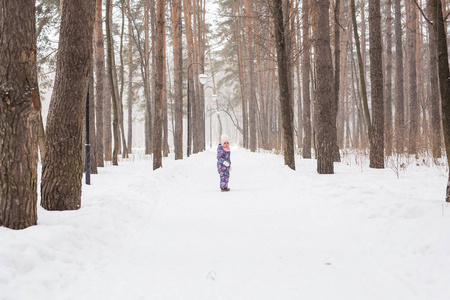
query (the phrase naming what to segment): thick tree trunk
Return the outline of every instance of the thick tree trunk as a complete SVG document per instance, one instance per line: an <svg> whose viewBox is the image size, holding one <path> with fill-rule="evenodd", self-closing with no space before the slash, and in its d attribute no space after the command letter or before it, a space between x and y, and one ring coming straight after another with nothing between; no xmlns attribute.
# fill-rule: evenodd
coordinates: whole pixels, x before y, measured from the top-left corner
<svg viewBox="0 0 450 300"><path fill-rule="evenodd" d="M154 154L153 159L153 170L162 167L162 134L163 108L164 86L163 82L164 76L164 40L165 20L165 11L164 0L157 0L156 23L156 43L154 48L155 52L156 64L155 91L155 97L154 95L155 103L154 125L153 144L154 148L153 151Z"/></svg>
<svg viewBox="0 0 450 300"><path fill-rule="evenodd" d="M103 109L103 104L105 100L104 94L105 90L104 84L105 74L104 47L103 29L102 8L102 0L96 0L96 7L95 32L95 45L94 49L95 57L96 92L95 94L96 98L95 102L96 106L96 152L96 158L98 167L104 167L104 138L103 134L104 128L103 129L104 124L103 120L104 116Z"/></svg>
<svg viewBox="0 0 450 300"><path fill-rule="evenodd" d="M403 72L404 74L403 58L402 37L403 35L401 19L402 19L401 8L401 0L395 0L395 15L394 19L395 37L395 43L396 47L395 51L396 57L395 66L395 101L394 99L395 107L395 134L396 138L395 141L396 151L399 155L404 152L404 81Z"/></svg>
<svg viewBox="0 0 450 300"><path fill-rule="evenodd" d="M283 11L282 0L275 0L272 5L275 28L275 33L277 48L277 60L279 85L280 101L282 113L283 143L284 157L285 165L289 166L291 169L295 170L294 141L294 137L292 115L293 117L291 95L288 82L290 78L287 65L289 55L287 55L285 29L283 19Z"/></svg>
<svg viewBox="0 0 450 300"><path fill-rule="evenodd" d="M303 40L302 63L302 76L303 110L303 119L304 137L302 153L303 158L311 158L311 146L312 142L311 139L312 134L311 123L311 115L310 82L310 74L311 70L310 57L310 52L311 44L309 31L310 25L309 18L310 20L310 0L303 0Z"/></svg>
<svg viewBox="0 0 450 300"><path fill-rule="evenodd" d="M332 62L330 34L329 14L330 1L326 0L315 1L314 32L314 38L315 42L314 46L315 52L316 76L316 102L315 106L316 118L315 122L316 138L317 160L317 170L319 174L334 174L333 157L333 139L331 135L336 125L332 117L333 102L335 101L334 92L333 64Z"/></svg>
<svg viewBox="0 0 450 300"><path fill-rule="evenodd" d="M0 142L0 225L13 229L23 229L36 224L37 220L37 189L38 137L38 124L41 107L37 76L36 55L35 0L16 0L14 1L1 1L0 11Z"/></svg>
<svg viewBox="0 0 450 300"><path fill-rule="evenodd" d="M448 58L447 37L445 27L445 21L443 20L442 3L440 0L429 0L429 5L432 18L437 39L438 67L440 93L441 97L443 131L448 165L450 165L450 142L450 72L448 62ZM449 177L446 189L446 202L450 202L450 171L449 173Z"/></svg>
<svg viewBox="0 0 450 300"><path fill-rule="evenodd" d="M369 137L371 139L370 148L370 168L384 168L384 110L383 89L382 50L381 27L381 17L380 0L371 0L369 4L369 14L370 46L370 62L371 94L372 120L371 125L372 131Z"/></svg>
<svg viewBox="0 0 450 300"><path fill-rule="evenodd" d="M89 70L92 63L92 42L95 7L95 2L87 0L73 0L71 1L64 1L61 24L55 82L47 122L46 154L43 165L41 184L41 205L48 210L72 210L79 209L81 204L81 194L83 165L81 156L82 150L82 126L89 76Z"/></svg>
<svg viewBox="0 0 450 300"><path fill-rule="evenodd" d="M174 141L175 159L183 159L183 106L182 83L183 60L182 53L182 4L181 0L172 0L172 17L173 39L174 63L174 90L175 112L175 136Z"/></svg>

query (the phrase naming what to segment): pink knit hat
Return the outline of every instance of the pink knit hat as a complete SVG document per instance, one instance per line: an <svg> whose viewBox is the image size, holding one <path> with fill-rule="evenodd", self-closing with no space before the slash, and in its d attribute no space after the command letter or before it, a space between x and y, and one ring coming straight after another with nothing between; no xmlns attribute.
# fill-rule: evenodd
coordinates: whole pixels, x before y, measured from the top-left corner
<svg viewBox="0 0 450 300"><path fill-rule="evenodd" d="M224 142L229 142L229 137L226 135L222 135L221 138L221 144L224 144Z"/></svg>

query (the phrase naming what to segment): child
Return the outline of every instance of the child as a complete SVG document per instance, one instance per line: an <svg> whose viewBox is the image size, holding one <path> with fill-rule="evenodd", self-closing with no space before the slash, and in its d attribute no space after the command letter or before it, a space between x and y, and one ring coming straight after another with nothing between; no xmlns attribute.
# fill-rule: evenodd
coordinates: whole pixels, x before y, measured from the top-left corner
<svg viewBox="0 0 450 300"><path fill-rule="evenodd" d="M230 149L229 140L228 136L224 135L221 138L221 144L218 145L217 154L217 167L220 177L220 187L222 192L227 192L231 190L228 187L228 183L230 174L229 172L231 167L230 154Z"/></svg>

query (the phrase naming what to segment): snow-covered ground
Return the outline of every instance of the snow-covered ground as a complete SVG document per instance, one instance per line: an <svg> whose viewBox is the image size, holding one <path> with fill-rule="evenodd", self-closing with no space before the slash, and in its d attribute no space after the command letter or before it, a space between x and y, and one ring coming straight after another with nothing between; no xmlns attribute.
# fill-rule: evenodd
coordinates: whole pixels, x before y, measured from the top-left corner
<svg viewBox="0 0 450 300"><path fill-rule="evenodd" d="M342 163L335 163L335 175L319 175L316 171L316 161L297 158L295 172L284 166L282 155L252 153L242 149L232 149L231 193L220 193L214 150L194 155L182 161L164 160L164 168L152 172L152 161L141 154L129 161L122 161L119 167L107 166L92 176L92 186L83 186L82 207L79 211L51 212L38 208L38 225L21 231L0 228L0 299L203 299L425 299L450 299L450 206L443 202L447 176L444 168L411 165L398 176L392 169L374 170L347 157Z"/></svg>

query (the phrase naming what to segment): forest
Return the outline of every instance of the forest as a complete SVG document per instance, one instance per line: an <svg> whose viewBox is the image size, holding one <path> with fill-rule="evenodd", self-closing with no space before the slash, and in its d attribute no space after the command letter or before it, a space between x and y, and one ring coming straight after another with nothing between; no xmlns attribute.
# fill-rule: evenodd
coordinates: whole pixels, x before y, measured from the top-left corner
<svg viewBox="0 0 450 300"><path fill-rule="evenodd" d="M164 158L172 154L177 161L216 146L222 133L227 133L236 144L252 152L267 150L283 155L285 165L295 170L295 156L317 160L317 174L334 174L334 165L348 151L369 156L371 168L382 169L400 157L418 161L423 157L433 158L433 164L448 163L450 146L450 91L447 36L450 5L441 0L213 0L0 0L0 225L21 230L37 223L38 188L41 206L47 210L78 210L81 205L82 182L107 164L118 165L120 160L132 156L134 148L144 148L145 154L151 156L154 170L161 168ZM446 188L446 201L450 203L450 183ZM38 187L38 163L43 166Z"/></svg>

